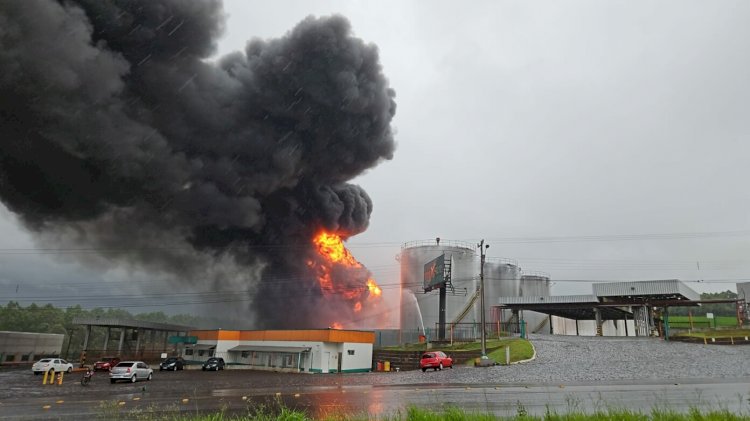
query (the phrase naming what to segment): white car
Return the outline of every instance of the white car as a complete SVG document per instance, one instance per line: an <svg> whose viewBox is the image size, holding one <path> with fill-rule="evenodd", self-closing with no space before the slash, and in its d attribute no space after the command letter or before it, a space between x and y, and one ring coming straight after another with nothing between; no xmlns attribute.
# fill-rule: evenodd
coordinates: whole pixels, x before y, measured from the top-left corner
<svg viewBox="0 0 750 421"><path fill-rule="evenodd" d="M37 375L49 371L60 372L64 372L71 373L73 369L73 364L70 363L63 359L57 358L45 358L35 362L32 366L32 370L36 376Z"/></svg>
<svg viewBox="0 0 750 421"><path fill-rule="evenodd" d="M134 383L139 380L145 380L149 381L152 379L153 371L147 364L141 361L122 361L112 368L111 369L109 374L111 383L114 383L118 380L126 380Z"/></svg>

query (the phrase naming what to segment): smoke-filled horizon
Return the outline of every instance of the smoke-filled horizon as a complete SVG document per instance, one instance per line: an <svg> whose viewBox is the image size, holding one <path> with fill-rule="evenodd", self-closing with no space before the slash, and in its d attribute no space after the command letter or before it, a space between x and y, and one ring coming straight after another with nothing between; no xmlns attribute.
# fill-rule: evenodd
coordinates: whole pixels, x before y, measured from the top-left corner
<svg viewBox="0 0 750 421"><path fill-rule="evenodd" d="M232 309L258 327L315 327L341 315L336 304L319 305L324 296L307 262L316 255L311 239L322 228L346 237L366 230L373 205L364 189L346 182L392 156L395 147L390 123L395 113L394 93L383 74L376 47L354 37L345 17L306 18L281 38L249 41L245 49L209 62L223 28L223 9L220 0L99 1L11 0L0 4L0 199L43 244L81 245L106 251L96 259L167 275L176 285L253 290L246 308ZM295 279L299 283L274 283L275 279Z"/></svg>

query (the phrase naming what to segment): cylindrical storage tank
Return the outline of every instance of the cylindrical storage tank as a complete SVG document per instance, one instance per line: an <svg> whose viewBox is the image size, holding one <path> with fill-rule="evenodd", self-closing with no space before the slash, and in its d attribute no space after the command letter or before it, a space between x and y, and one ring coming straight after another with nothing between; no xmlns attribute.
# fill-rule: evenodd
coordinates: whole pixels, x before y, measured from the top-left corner
<svg viewBox="0 0 750 421"><path fill-rule="evenodd" d="M550 296L550 279L548 274L539 272L531 272L529 273L525 273L521 276L520 291L520 296Z"/></svg>
<svg viewBox="0 0 750 421"><path fill-rule="evenodd" d="M521 274L521 270L516 261L507 259L486 258L484 270L485 300L485 319L487 323L492 323L502 321L507 321L510 316L510 312L508 309L503 315L491 309L499 304L499 297L516 297L520 295ZM480 306L476 306L476 317L479 318Z"/></svg>
<svg viewBox="0 0 750 421"><path fill-rule="evenodd" d="M541 296L550 296L550 279L548 274L540 272L528 272L521 275L520 296L530 297ZM549 333L549 316L545 314L531 311L523 311L523 318L526 322L527 328L527 332L532 333Z"/></svg>
<svg viewBox="0 0 750 421"><path fill-rule="evenodd" d="M402 245L399 257L401 268L401 299L400 326L402 334L401 343L413 343L419 341L419 335L426 335L428 340L437 340L439 316L439 289L424 293L424 276L425 264L444 254L451 265L451 280L452 288L448 289L446 296L446 337L449 337L449 326L453 321L466 307L467 303L473 296L478 284L479 260L471 243L443 240L411 241Z"/></svg>

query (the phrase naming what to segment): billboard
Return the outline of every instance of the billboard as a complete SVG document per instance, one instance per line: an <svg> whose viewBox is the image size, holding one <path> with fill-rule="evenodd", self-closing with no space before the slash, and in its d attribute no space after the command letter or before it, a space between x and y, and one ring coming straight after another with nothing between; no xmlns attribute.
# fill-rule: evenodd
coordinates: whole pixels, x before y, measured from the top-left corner
<svg viewBox="0 0 750 421"><path fill-rule="evenodd" d="M424 288L425 292L441 287L446 281L444 276L445 268L445 255L442 254L424 265Z"/></svg>

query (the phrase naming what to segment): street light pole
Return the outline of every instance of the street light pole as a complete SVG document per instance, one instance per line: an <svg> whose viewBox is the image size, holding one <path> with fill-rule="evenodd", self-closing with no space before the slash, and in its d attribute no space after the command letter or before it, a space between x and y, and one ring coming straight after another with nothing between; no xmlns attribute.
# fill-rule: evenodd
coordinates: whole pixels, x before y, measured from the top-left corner
<svg viewBox="0 0 750 421"><path fill-rule="evenodd" d="M480 252L480 301L481 315L480 319L481 327L481 359L487 359L486 351L485 312L485 299L484 276L485 251L489 246L484 244L484 239L482 239L478 245Z"/></svg>

